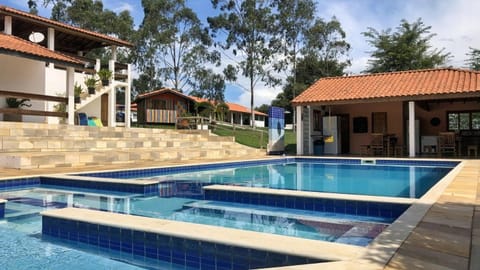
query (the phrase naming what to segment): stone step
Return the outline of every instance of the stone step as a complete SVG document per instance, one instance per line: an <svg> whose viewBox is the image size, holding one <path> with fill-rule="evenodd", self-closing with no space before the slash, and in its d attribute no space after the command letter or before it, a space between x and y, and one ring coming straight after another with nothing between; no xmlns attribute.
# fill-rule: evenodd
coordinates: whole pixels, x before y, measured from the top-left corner
<svg viewBox="0 0 480 270"><path fill-rule="evenodd" d="M74 167L95 164L131 163L141 161L182 161L192 159L223 159L235 157L246 157L264 155L266 151L251 148L235 143L233 137L223 137L210 134L210 131L196 130L150 129L139 128L99 127L55 125L32 123L20 123L0 122L0 167L21 169L34 168Z"/></svg>
<svg viewBox="0 0 480 270"><path fill-rule="evenodd" d="M240 148L235 151L231 149L206 149L203 147L195 148L173 148L166 150L163 148L141 149L128 149L122 150L70 152L48 152L0 153L0 164L8 168L22 169L41 168L70 167L74 167L98 164L110 164L129 163L141 161L182 161L201 158L206 160L211 159L218 159L236 157L257 157L263 155L256 149Z"/></svg>
<svg viewBox="0 0 480 270"><path fill-rule="evenodd" d="M28 140L6 140L0 141L0 153L25 152L37 152L60 151L97 151L112 150L146 148L156 148L161 147L165 148L176 147L181 147L185 148L194 147L203 147L206 149L216 149L226 147L235 149L241 146L233 142L233 140L208 140L208 138L198 139L198 138L187 140L127 140L123 139L111 140L82 140L67 138L69 139L52 139L52 140L41 138L35 139L33 138Z"/></svg>

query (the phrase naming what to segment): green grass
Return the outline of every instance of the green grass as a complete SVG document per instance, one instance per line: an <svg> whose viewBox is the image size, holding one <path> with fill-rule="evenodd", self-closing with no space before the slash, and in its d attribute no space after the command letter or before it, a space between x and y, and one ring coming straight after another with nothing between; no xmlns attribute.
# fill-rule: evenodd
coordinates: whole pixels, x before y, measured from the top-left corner
<svg viewBox="0 0 480 270"><path fill-rule="evenodd" d="M217 125L212 132L217 135L222 136L230 136L235 137L236 142L250 147L266 149L268 141L268 128L256 128L255 130L238 128L234 129L232 127L224 126ZM285 150L286 154L292 155L296 155L296 141L295 134L290 130L285 130Z"/></svg>

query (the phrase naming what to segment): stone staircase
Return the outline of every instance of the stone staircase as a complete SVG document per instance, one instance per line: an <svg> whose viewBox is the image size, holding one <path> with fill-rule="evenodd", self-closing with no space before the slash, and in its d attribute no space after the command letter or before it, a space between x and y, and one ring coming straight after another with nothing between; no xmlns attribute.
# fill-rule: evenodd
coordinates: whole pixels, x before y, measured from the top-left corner
<svg viewBox="0 0 480 270"><path fill-rule="evenodd" d="M211 135L208 131L130 128L77 126L30 123L0 122L0 168L12 168L21 169L40 168L73 167L92 165L131 163L142 161L185 161L193 159L217 159L257 157L265 156L265 151L248 147L235 143L232 137L222 137Z"/></svg>

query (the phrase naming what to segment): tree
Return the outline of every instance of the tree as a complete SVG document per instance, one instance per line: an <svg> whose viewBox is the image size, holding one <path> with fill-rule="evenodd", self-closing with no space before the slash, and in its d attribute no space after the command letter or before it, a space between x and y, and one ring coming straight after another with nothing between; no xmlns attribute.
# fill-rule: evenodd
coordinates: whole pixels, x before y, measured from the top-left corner
<svg viewBox="0 0 480 270"><path fill-rule="evenodd" d="M346 34L343 30L339 21L334 17L329 21L325 21L321 18L317 19L312 27L308 29L305 37L306 41L306 45L303 50L303 54L307 57L303 60L308 60L319 61L318 65L320 77L340 76L344 74L344 69L351 64L347 57L351 46L345 41Z"/></svg>
<svg viewBox="0 0 480 270"><path fill-rule="evenodd" d="M137 53L135 58L138 69L143 72L149 69L155 69L157 76L159 76L175 89L180 91L184 91L188 90L195 85L194 79L200 78L201 74L205 74L202 67L208 64L220 65L220 54L215 51L210 51L209 48L212 44L212 41L208 34L208 30L202 27L202 25L196 14L191 9L187 7L184 0L142 0L145 16L138 32Z"/></svg>
<svg viewBox="0 0 480 270"><path fill-rule="evenodd" d="M133 79L132 84L132 95L134 96L154 90L156 90L162 88L162 82L156 78L155 77L154 71L150 73L150 70L147 70L147 71L139 75L139 77L135 79Z"/></svg>
<svg viewBox="0 0 480 270"><path fill-rule="evenodd" d="M286 85L283 88L282 92L278 94L276 98L272 102L272 106L281 107L288 111L293 112L294 108L291 106L291 102L294 97L294 93L298 95L300 94L311 85L316 82L319 78L324 77L323 69L324 61L320 59L313 55L308 55L298 59L298 63L295 77L297 78L294 82L293 76L288 76ZM286 114L286 121L292 123L293 123L293 113L291 114ZM330 66L335 66L335 63L329 63ZM343 72L343 68L341 71Z"/></svg>
<svg viewBox="0 0 480 270"><path fill-rule="evenodd" d="M397 29L397 31L392 33L391 28L380 32L370 27L367 32L361 33L367 38L367 42L376 49L370 53L373 59L369 59L369 66L365 72L371 73L386 72L421 69L434 68L444 64L450 56L450 53L444 53L443 50L431 49L430 40L435 34L430 34L431 26L425 26L420 17L417 21L410 23L403 19L400 25Z"/></svg>
<svg viewBox="0 0 480 270"><path fill-rule="evenodd" d="M225 80L223 76L219 74L215 74L211 69L203 69L196 72L195 77L195 86L194 90L190 94L190 95L206 99L216 104L224 101Z"/></svg>
<svg viewBox="0 0 480 270"><path fill-rule="evenodd" d="M469 57L466 61L468 68L471 68L469 69L480 71L480 50L475 48L470 47L468 52L467 55Z"/></svg>
<svg viewBox="0 0 480 270"><path fill-rule="evenodd" d="M102 1L96 0L44 0L42 5L46 7L52 5L51 19L72 25L81 28L116 37L125 40L133 40L134 36L133 19L128 11L123 11L118 14L110 10L104 8ZM98 58L105 62L110 59L111 51L104 48L100 48L87 52L86 57L93 58ZM117 60L121 62L130 62L131 52L129 49L120 48L117 52ZM28 3L31 10L37 8L37 1L33 0L29 0Z"/></svg>
<svg viewBox="0 0 480 270"><path fill-rule="evenodd" d="M294 112L286 115L287 121L294 123L292 117L295 117L295 112L291 105L290 101L320 78L334 76L340 76L344 74L344 69L351 64L347 58L350 46L345 40L346 36L340 24L334 16L330 21L324 21L323 19L317 18L310 28L306 29L304 35L304 45L300 51L302 55L298 60L293 74L287 77L287 82L283 89L272 102L273 106L281 107L288 111Z"/></svg>
<svg viewBox="0 0 480 270"><path fill-rule="evenodd" d="M249 90L251 95L250 106L251 104L251 123L254 128L254 97L256 85L260 82L273 86L281 82L274 77L271 67L272 65L274 52L269 45L271 40L275 24L275 18L272 12L273 0L212 0L213 7L220 10L220 14L218 16L206 18L211 28L213 37L219 39L225 37L223 41L218 40L217 44L221 46L224 50L231 50L235 57L234 64L230 65L225 73L229 75L226 79L234 80L239 71L249 82L249 86L244 88ZM217 34L221 31L221 35Z"/></svg>

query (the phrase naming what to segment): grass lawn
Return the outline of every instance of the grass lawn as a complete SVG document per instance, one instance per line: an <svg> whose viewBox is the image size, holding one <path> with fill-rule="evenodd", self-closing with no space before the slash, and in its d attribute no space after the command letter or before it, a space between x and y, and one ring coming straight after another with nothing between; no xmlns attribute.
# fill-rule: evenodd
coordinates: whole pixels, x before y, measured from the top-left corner
<svg viewBox="0 0 480 270"><path fill-rule="evenodd" d="M266 128L247 129L237 128L233 129L232 127L224 126L217 125L212 132L217 135L222 136L230 136L235 137L236 142L244 145L256 148L261 148L266 149L268 141L268 129ZM285 130L285 148L286 154L292 155L296 155L296 141L295 134L290 130Z"/></svg>

